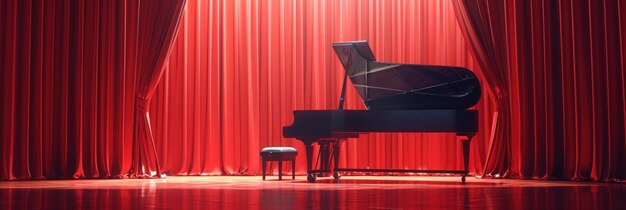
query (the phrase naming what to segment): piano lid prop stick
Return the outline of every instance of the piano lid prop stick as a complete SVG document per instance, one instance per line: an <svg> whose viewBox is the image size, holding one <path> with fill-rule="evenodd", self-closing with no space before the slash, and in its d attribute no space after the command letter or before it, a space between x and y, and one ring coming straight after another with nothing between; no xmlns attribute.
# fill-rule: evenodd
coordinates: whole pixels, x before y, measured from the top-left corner
<svg viewBox="0 0 626 210"><path fill-rule="evenodd" d="M342 88L340 97L339 102L338 110L343 110L344 101L345 97L345 92L346 86L348 75L348 71L345 71L344 77L343 80Z"/></svg>

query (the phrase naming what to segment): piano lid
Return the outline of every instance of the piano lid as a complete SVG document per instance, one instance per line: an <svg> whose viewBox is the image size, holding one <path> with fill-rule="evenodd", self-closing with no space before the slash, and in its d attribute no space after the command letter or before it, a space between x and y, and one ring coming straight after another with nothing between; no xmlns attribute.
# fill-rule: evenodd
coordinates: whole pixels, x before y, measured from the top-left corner
<svg viewBox="0 0 626 210"><path fill-rule="evenodd" d="M481 92L480 84L474 73L467 69L459 67L403 64L377 62L366 40L350 42L333 43L333 47L345 70L367 108L371 110L376 109L466 109L476 104L480 98Z"/></svg>

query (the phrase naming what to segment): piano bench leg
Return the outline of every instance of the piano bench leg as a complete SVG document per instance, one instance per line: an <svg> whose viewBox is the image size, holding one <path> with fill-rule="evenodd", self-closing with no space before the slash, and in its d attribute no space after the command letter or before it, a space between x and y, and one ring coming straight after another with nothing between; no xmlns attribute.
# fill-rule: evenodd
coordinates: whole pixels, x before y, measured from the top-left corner
<svg viewBox="0 0 626 210"><path fill-rule="evenodd" d="M278 170L279 180L282 180L282 160L279 160L278 163L279 168Z"/></svg>
<svg viewBox="0 0 626 210"><path fill-rule="evenodd" d="M269 160L263 159L262 162L262 179L264 180L266 179L267 163L269 161L277 161L278 163L278 174L279 180L282 180L282 178L283 172L282 174L283 166L283 160L287 161L291 161L292 173L292 179L296 180L295 179L295 169L296 169L295 165L296 165L295 161L295 157L291 158L289 158L277 160Z"/></svg>
<svg viewBox="0 0 626 210"><path fill-rule="evenodd" d="M266 177L266 160L262 160L262 175L264 181Z"/></svg>

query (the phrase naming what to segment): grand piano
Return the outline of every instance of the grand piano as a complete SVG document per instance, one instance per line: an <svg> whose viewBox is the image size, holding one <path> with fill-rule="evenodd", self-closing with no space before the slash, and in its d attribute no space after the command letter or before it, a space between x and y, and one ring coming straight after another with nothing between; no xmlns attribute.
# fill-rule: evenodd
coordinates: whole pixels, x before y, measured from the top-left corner
<svg viewBox="0 0 626 210"><path fill-rule="evenodd" d="M469 143L478 130L478 110L467 110L479 101L481 94L480 84L475 74L465 68L444 66L399 64L376 61L367 41L333 43L333 47L345 71L338 110L295 110L293 125L283 127L283 137L294 138L304 143L306 149L307 165L307 180L314 183L317 176L331 173L337 181L341 176L341 172L401 172L461 174L463 183L468 173ZM359 137L359 134L372 132L452 132L461 137L464 162L464 169L452 170L420 170L340 168L338 163L340 147L342 140ZM367 110L343 110L347 77L351 80ZM313 144L318 144L320 148L317 160L320 166L313 169ZM330 164L331 158L334 162L332 170Z"/></svg>

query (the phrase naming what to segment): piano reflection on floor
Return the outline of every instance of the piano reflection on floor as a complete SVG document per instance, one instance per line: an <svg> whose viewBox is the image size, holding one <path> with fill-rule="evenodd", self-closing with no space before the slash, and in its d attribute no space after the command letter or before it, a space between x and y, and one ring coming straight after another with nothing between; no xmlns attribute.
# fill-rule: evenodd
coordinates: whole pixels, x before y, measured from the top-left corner
<svg viewBox="0 0 626 210"><path fill-rule="evenodd" d="M333 43L333 47L345 70L341 96L337 110L295 110L293 125L283 127L283 136L287 138L295 138L305 144L307 159L307 180L313 183L320 174L332 172L334 178L339 179L342 172L400 172L461 174L463 183L468 172L469 144L478 129L478 110L467 110L479 101L481 94L480 84L476 76L467 69L458 67L402 64L377 62L366 40L365 41ZM339 168L339 153L342 140L350 138L358 138L360 133L370 132L453 132L466 138L461 141L463 150L464 170L416 170ZM347 77L351 81L368 110L344 110L343 106ZM312 168L314 142L320 146L320 168ZM330 163L331 158L334 162L331 170Z"/></svg>

